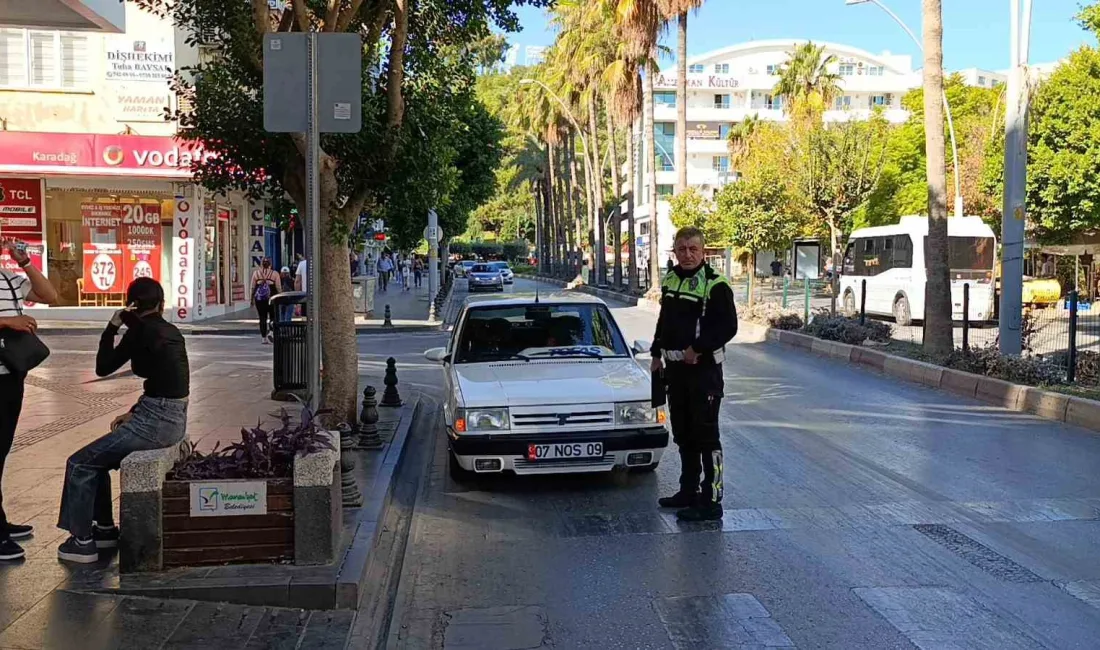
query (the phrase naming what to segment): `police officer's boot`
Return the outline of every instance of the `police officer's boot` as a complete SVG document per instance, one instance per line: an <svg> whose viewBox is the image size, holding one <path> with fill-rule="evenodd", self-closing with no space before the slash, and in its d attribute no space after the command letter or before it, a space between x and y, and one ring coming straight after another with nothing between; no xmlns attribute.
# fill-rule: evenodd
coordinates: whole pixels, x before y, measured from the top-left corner
<svg viewBox="0 0 1100 650"><path fill-rule="evenodd" d="M704 475L705 479L702 485L702 492L698 502L693 506L680 510L677 514L677 519L683 521L712 521L719 520L723 517L722 503L723 490L722 451L719 449L702 453Z"/></svg>
<svg viewBox="0 0 1100 650"><path fill-rule="evenodd" d="M682 446L680 450L681 466L680 489L674 496L659 498L659 505L663 508L687 508L697 505L699 498L699 477L703 470L702 461L702 455L697 451L685 450Z"/></svg>

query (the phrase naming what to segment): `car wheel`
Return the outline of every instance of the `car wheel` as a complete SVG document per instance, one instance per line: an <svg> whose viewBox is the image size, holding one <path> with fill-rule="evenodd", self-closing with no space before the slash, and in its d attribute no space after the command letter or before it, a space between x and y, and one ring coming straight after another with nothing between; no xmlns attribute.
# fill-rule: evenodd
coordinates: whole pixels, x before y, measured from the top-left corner
<svg viewBox="0 0 1100 650"><path fill-rule="evenodd" d="M636 466L631 468L631 473L642 474L646 474L655 472L658 467L659 463L654 463L644 466Z"/></svg>
<svg viewBox="0 0 1100 650"><path fill-rule="evenodd" d="M851 290L845 292L843 300L843 311L845 316L852 317L856 315L856 310L854 294Z"/></svg>
<svg viewBox="0 0 1100 650"><path fill-rule="evenodd" d="M452 479L457 483L464 483L469 481L475 476L475 472L462 468L453 452L448 452L449 460L449 471Z"/></svg>
<svg viewBox="0 0 1100 650"><path fill-rule="evenodd" d="M899 296L895 301L893 307L893 312L895 321L898 326L909 326L912 321L910 306L905 296Z"/></svg>

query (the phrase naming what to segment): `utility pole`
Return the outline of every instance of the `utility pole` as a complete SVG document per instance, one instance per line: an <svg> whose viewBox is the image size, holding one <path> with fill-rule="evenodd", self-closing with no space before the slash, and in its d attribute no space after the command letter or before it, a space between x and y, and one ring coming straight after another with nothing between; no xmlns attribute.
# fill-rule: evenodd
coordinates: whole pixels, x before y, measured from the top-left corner
<svg viewBox="0 0 1100 650"><path fill-rule="evenodd" d="M1006 121L1004 170L1004 198L1002 224L1002 243L999 332L1000 350L1002 354L1018 356L1022 353L1022 293L1026 207L1026 179L1029 97L1026 68L1029 57L1029 46L1032 0L1024 0L1023 16L1020 10L1020 0L1010 0L1010 67L1006 92Z"/></svg>

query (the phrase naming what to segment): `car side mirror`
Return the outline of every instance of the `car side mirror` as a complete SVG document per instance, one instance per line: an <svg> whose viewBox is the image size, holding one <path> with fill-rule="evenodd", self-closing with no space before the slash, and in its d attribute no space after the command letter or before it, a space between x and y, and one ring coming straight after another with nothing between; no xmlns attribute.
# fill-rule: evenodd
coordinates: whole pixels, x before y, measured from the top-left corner
<svg viewBox="0 0 1100 650"><path fill-rule="evenodd" d="M649 353L652 346L651 342L644 340L637 340L633 342L632 350L635 355L645 354Z"/></svg>
<svg viewBox="0 0 1100 650"><path fill-rule="evenodd" d="M431 362L442 364L449 362L450 355L447 354L446 348L442 347L430 349L424 352L424 357Z"/></svg>

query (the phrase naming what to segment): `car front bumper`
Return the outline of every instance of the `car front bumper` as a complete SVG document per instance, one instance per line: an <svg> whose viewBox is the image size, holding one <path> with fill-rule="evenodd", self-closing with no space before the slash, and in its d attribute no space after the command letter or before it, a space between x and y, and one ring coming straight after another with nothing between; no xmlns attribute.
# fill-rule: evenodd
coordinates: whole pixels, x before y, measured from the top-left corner
<svg viewBox="0 0 1100 650"><path fill-rule="evenodd" d="M450 448L460 466L468 470L477 471L475 461L482 459L500 459L502 471L511 471L520 475L595 472L607 472L618 466L646 466L658 463L669 443L669 431L662 426L647 428L600 431L566 432L527 434L459 435L449 430ZM527 449L530 444L555 444L601 442L604 446L603 458L565 459L527 461ZM649 454L647 462L628 463L631 454ZM497 473L493 470L485 473Z"/></svg>

